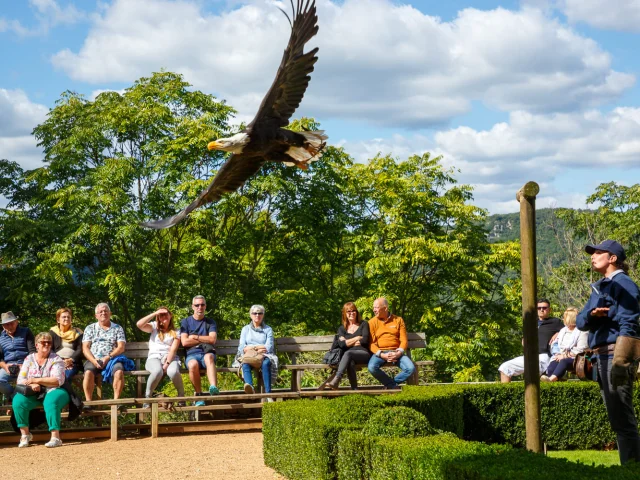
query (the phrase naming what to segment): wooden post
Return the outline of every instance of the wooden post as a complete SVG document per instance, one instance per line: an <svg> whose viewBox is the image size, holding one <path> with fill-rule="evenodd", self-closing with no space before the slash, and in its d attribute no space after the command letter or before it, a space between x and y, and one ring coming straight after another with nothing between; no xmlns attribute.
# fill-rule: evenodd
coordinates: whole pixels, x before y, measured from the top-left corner
<svg viewBox="0 0 640 480"><path fill-rule="evenodd" d="M155 402L151 404L151 434L152 438L157 438L159 429L159 404Z"/></svg>
<svg viewBox="0 0 640 480"><path fill-rule="evenodd" d="M115 404L110 406L111 416L110 422L111 432L111 441L117 441L118 437L118 405Z"/></svg>
<svg viewBox="0 0 640 480"><path fill-rule="evenodd" d="M542 452L541 423L539 362L538 343L537 288L535 200L539 190L538 184L534 182L527 182L515 195L520 205L521 270L522 284L522 301L524 344L524 362L526 447L527 449L537 453Z"/></svg>

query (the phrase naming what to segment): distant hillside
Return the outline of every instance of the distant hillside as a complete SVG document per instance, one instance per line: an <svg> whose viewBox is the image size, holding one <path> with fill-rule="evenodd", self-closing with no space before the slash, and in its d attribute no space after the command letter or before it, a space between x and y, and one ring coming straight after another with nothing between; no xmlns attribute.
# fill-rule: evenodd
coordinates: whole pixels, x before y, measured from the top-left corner
<svg viewBox="0 0 640 480"><path fill-rule="evenodd" d="M564 254L555 236L548 226L552 223L553 213L552 209L541 209L536 211L536 231L538 263L544 263L550 258L554 266L561 264L564 260ZM489 233L488 238L491 243L505 242L520 239L520 220L519 213L510 213L508 214L497 214L489 216L486 220L485 227Z"/></svg>

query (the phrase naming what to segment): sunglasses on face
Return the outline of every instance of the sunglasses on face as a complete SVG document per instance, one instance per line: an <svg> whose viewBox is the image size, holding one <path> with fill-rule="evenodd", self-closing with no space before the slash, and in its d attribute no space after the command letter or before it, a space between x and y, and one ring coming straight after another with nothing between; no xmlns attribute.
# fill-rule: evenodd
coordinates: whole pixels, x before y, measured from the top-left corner
<svg viewBox="0 0 640 480"><path fill-rule="evenodd" d="M206 304L202 303L204 304L194 304L193 307L196 308L202 308L206 307Z"/></svg>
<svg viewBox="0 0 640 480"><path fill-rule="evenodd" d="M264 315L264 312L251 312L252 315Z"/></svg>
<svg viewBox="0 0 640 480"><path fill-rule="evenodd" d="M41 345L45 346L49 346L53 343L50 341L42 341L38 343L42 344Z"/></svg>
<svg viewBox="0 0 640 480"><path fill-rule="evenodd" d="M357 313L357 311L355 310L351 310L346 312L348 314L354 313Z"/></svg>
<svg viewBox="0 0 640 480"><path fill-rule="evenodd" d="M537 307L538 310L547 310L550 308L548 307Z"/></svg>

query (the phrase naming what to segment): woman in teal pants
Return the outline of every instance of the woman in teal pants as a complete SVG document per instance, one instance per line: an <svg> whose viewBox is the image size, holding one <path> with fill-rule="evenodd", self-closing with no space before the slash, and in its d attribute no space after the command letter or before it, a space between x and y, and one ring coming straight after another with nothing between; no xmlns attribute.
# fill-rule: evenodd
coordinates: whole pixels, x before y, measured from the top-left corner
<svg viewBox="0 0 640 480"><path fill-rule="evenodd" d="M21 432L20 448L29 447L33 435L29 432L29 412L37 407L43 406L51 435L51 440L44 445L48 447L57 447L63 445L60 438L61 420L61 411L69 402L69 394L61 387L65 381L65 361L52 351L52 336L44 331L35 337L36 353L31 354L25 359L18 376L16 393L12 402L13 410L17 425ZM21 389L26 389L22 394Z"/></svg>

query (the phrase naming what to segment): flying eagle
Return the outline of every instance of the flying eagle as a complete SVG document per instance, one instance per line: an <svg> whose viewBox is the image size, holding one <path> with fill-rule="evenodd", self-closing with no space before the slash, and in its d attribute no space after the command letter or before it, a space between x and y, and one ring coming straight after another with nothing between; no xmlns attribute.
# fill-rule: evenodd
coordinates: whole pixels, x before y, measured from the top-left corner
<svg viewBox="0 0 640 480"><path fill-rule="evenodd" d="M145 223L141 226L158 229L168 228L183 220L190 212L207 203L218 201L223 195L237 190L268 161L279 162L306 170L310 162L317 160L325 146L327 137L323 131L294 132L283 128L289 124L289 120L301 102L310 80L309 74L313 71L317 58L318 47L304 54L303 47L318 31L315 0L297 0L296 7L291 0L292 19L282 10L291 25L291 34L275 79L263 100L254 119L244 130L228 138L219 139L208 144L208 150L221 150L233 153L219 170L210 185L187 207L177 214L166 219Z"/></svg>

